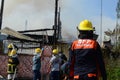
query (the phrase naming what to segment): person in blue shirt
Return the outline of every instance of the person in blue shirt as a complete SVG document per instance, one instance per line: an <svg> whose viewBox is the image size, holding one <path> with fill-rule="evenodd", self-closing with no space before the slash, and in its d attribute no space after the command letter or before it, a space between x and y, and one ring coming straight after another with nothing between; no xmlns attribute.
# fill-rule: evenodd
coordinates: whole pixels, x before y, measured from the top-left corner
<svg viewBox="0 0 120 80"><path fill-rule="evenodd" d="M33 72L33 80L41 80L41 75L40 71L41 65L41 52L42 52L40 48L36 48L35 51L33 58L33 64L32 68Z"/></svg>
<svg viewBox="0 0 120 80"><path fill-rule="evenodd" d="M50 60L50 65L51 69L50 76L50 80L61 80L60 77L60 68L62 61L61 57L58 55L58 49L53 49L52 53L53 52L52 58Z"/></svg>

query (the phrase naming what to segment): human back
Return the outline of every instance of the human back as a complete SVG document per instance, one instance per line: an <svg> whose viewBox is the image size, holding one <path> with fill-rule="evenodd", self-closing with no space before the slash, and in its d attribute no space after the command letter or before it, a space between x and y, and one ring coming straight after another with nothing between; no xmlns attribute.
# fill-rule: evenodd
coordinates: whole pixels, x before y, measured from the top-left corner
<svg viewBox="0 0 120 80"><path fill-rule="evenodd" d="M91 22L88 20L84 20L82 21L81 21L78 27L79 35L78 34L78 39L73 41L71 45L71 47L69 53L70 54L69 57L69 61L71 65L69 66L72 66L70 72L74 72L75 73L71 75L73 75L73 79L78 80L98 80L98 72L99 74L98 70L98 68L102 76L103 80L107 80L105 66L102 55L102 52L100 46L97 41L93 38L94 33L94 29Z"/></svg>

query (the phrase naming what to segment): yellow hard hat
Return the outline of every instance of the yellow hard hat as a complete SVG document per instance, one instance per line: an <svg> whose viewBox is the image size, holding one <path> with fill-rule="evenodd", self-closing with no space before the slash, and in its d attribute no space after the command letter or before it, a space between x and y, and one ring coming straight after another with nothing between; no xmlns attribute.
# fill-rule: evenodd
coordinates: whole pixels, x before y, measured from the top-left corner
<svg viewBox="0 0 120 80"><path fill-rule="evenodd" d="M10 54L10 56L12 56L16 54L16 50L12 50Z"/></svg>
<svg viewBox="0 0 120 80"><path fill-rule="evenodd" d="M86 30L84 31L90 30L94 30L92 24L89 20L85 20L81 21L78 27L78 30L84 30L82 31Z"/></svg>
<svg viewBox="0 0 120 80"><path fill-rule="evenodd" d="M53 49L52 53L54 54L58 54L58 49Z"/></svg>
<svg viewBox="0 0 120 80"><path fill-rule="evenodd" d="M35 51L35 53L41 53L41 49L40 48L36 48Z"/></svg>
<svg viewBox="0 0 120 80"><path fill-rule="evenodd" d="M8 48L13 48L12 44L10 44L9 43Z"/></svg>

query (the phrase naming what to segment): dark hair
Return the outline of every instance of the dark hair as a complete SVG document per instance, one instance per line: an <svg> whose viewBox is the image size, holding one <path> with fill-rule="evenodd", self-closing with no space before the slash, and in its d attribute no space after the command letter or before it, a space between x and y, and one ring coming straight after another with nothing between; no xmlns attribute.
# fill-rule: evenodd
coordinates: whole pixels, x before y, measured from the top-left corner
<svg viewBox="0 0 120 80"><path fill-rule="evenodd" d="M91 30L89 31L79 31L80 35L79 33L78 38L87 39L93 39L93 31Z"/></svg>

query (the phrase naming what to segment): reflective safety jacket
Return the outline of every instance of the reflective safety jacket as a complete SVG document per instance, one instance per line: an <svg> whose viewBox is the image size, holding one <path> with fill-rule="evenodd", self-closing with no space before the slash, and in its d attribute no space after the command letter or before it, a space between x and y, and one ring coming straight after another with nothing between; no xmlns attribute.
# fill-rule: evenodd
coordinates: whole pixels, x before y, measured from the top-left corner
<svg viewBox="0 0 120 80"><path fill-rule="evenodd" d="M85 75L91 73L96 73L98 76L98 73L102 73L101 74L103 78L103 80L106 80L106 72L103 60L102 55L101 49L97 41L96 41L92 39L80 39L73 41L73 42L70 49L69 61L71 64L71 66L75 66L72 68L75 68L70 70L75 70L70 72L74 72L74 75Z"/></svg>
<svg viewBox="0 0 120 80"><path fill-rule="evenodd" d="M9 56L8 63L7 68L8 66L7 71L7 73L10 74L14 74L15 70L16 69L18 64L19 64L19 61L17 57L15 57Z"/></svg>
<svg viewBox="0 0 120 80"><path fill-rule="evenodd" d="M8 50L8 56L10 56L12 50Z"/></svg>

